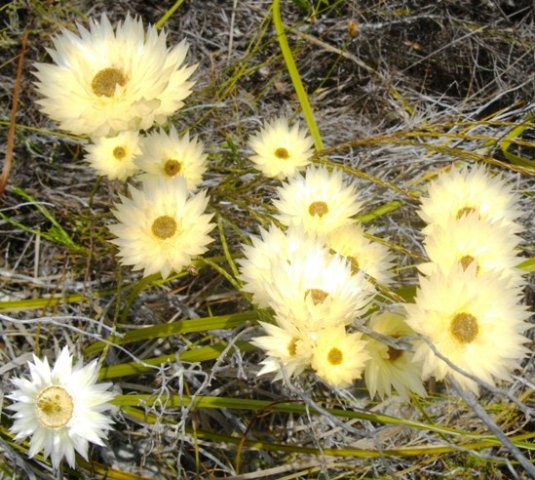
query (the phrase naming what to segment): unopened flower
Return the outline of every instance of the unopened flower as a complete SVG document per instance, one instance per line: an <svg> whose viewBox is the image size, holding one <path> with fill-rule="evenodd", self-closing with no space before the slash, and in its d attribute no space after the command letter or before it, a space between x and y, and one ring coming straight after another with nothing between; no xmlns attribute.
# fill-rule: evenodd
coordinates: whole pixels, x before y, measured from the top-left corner
<svg viewBox="0 0 535 480"><path fill-rule="evenodd" d="M364 229L357 223L353 223L339 228L333 231L327 238L327 245L336 252L349 259L354 270L360 270L369 275L382 284L389 284L392 280L392 272L389 270L392 268L393 258L387 247L379 243L368 240L365 236Z"/></svg>
<svg viewBox="0 0 535 480"><path fill-rule="evenodd" d="M520 293L518 289L511 288L506 281L495 272L488 272L477 274L475 265L471 265L465 271L461 266L451 269L448 273L436 272L428 277L420 277L420 287L417 293L414 304L405 304L408 314L406 322L413 330L427 338L441 354L458 367L490 384L494 384L495 379L508 379L511 371L517 367L526 353L526 349L523 345L527 340L522 333L527 329L526 320L530 315L520 303ZM434 353L425 341L420 341L416 347L414 360L423 363L423 378L433 376L440 381L449 374L453 376L462 387L477 393L478 384L455 370Z"/></svg>
<svg viewBox="0 0 535 480"><path fill-rule="evenodd" d="M313 141L304 131L300 130L298 125L289 127L287 118L279 118L270 122L266 122L262 130L250 139L249 144L256 154L249 158L255 163L255 167L268 177L274 177L283 179L294 174L300 169L309 164L312 153Z"/></svg>
<svg viewBox="0 0 535 480"><path fill-rule="evenodd" d="M367 337L367 343L366 350L370 356L365 369L365 382L372 399L376 393L382 398L393 395L392 388L403 398L407 398L410 390L420 395L426 395L421 379L421 365L413 360L413 352L409 350L404 350L393 347L371 337ZM373 317L368 324L369 328L379 334L394 338L408 336L414 333L410 327L406 324L403 316L397 313L385 312Z"/></svg>
<svg viewBox="0 0 535 480"><path fill-rule="evenodd" d="M205 213L208 201L207 193L202 191L190 197L184 178L178 177L171 181L160 179L150 179L145 182L141 191L131 186L130 191L131 198L121 197L122 203L116 206L113 213L120 222L110 226L110 230L117 238L111 241L119 247L119 255L124 265L130 265L136 270L143 270L145 276L159 272L165 278L173 271L179 271L190 264L192 257L202 254L207 250L207 246L212 240L208 234L215 227L210 221L213 215Z"/></svg>
<svg viewBox="0 0 535 480"><path fill-rule="evenodd" d="M124 130L147 129L155 123L161 124L183 105L183 101L191 92L192 82L188 81L195 67L182 65L189 47L183 42L168 50L165 31L158 32L153 25L145 31L141 20L128 16L113 29L107 17L103 14L100 20L90 20L89 30L78 25L79 35L64 29L54 40L54 48L48 51L54 64L36 63L37 88L42 97L38 102L43 112L59 123L61 128L70 132L95 137L112 135Z"/></svg>
<svg viewBox="0 0 535 480"><path fill-rule="evenodd" d="M163 130L149 134L141 141L141 155L137 158L136 163L145 174L140 178L159 177L167 180L180 176L185 178L189 191L195 191L202 181L202 176L206 170L206 161L207 155L203 153L203 146L196 138L190 139L189 134L179 137L175 128L171 125L169 135Z"/></svg>
<svg viewBox="0 0 535 480"><path fill-rule="evenodd" d="M428 225L424 231L428 235L435 226L445 226L450 219L458 219L470 213L475 213L483 220L503 227L512 233L516 233L522 229L515 221L521 214L521 210L517 207L517 198L501 176L493 176L485 167L478 166L471 168L465 167L461 169L452 168L447 172L442 172L429 184L428 195L421 198L421 208L419 215Z"/></svg>
<svg viewBox="0 0 535 480"><path fill-rule="evenodd" d="M276 216L282 224L289 226L295 226L301 228L306 232L321 235L328 235L338 228L353 222L352 217L358 213L362 206L354 187L345 184L341 173L335 170L331 172L324 168L314 168L310 167L306 170L304 178L300 173L295 176L278 188L279 199L274 201L274 205L281 212Z"/></svg>
<svg viewBox="0 0 535 480"><path fill-rule="evenodd" d="M330 385L334 387L341 388L350 386L353 382L361 377L364 370L365 364L369 357L366 351L366 342L360 333L348 333L342 328L335 328L322 331L314 348L311 363L317 375Z"/></svg>
<svg viewBox="0 0 535 480"><path fill-rule="evenodd" d="M111 137L103 137L95 138L92 143L86 147L87 153L85 158L96 171L100 175L106 176L111 179L125 180L139 170L134 161L141 152L139 145L139 136L137 131L125 131Z"/></svg>
<svg viewBox="0 0 535 480"><path fill-rule="evenodd" d="M42 450L45 458L51 457L53 467L57 470L64 457L71 467L75 467L75 449L84 459L88 459L88 446L89 442L102 446L112 422L107 413L111 406L108 402L115 396L109 391L110 383L97 384L98 365L96 360L85 366L80 363L72 367L73 357L65 346L51 369L47 360L41 360L34 355L33 363L29 363L31 379L17 378L12 381L16 388L8 397L13 403L7 408L15 412L13 416L15 420L10 430L15 436L16 442L30 437L29 457L33 457Z"/></svg>

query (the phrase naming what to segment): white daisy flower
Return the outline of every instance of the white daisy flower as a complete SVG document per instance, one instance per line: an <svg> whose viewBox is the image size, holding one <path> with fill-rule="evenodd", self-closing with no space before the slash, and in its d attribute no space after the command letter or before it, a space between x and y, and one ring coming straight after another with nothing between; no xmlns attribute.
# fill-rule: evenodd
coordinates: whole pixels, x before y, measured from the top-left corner
<svg viewBox="0 0 535 480"><path fill-rule="evenodd" d="M311 364L317 375L330 385L339 388L344 388L349 386L356 380L360 378L363 372L365 364L369 357L366 351L366 342L360 333L346 333L345 328L333 328L322 331L313 350Z"/></svg>
<svg viewBox="0 0 535 480"><path fill-rule="evenodd" d="M312 353L312 346L308 338L304 335L296 328L292 328L284 329L268 323L260 322L267 334L263 336L253 338L251 342L254 345L264 350L269 357L260 362L263 366L257 375L261 375L273 372L276 372L274 379L279 380L283 379L282 368L286 369L286 374L288 378L301 373L310 365L310 360Z"/></svg>
<svg viewBox="0 0 535 480"><path fill-rule="evenodd" d="M301 330L311 334L325 328L347 325L359 319L371 299L372 291L368 282L366 282L362 273L352 274L349 262L338 255L330 255L325 249L305 258L296 258L290 261L279 260L273 264L273 281L266 285L270 299L269 304L274 311L277 322L284 328L289 322L295 325Z"/></svg>
<svg viewBox="0 0 535 480"><path fill-rule="evenodd" d="M367 342L366 350L370 356L365 368L365 382L372 399L377 393L382 399L386 396L392 396L392 388L403 398L407 399L409 392L413 391L422 396L426 393L421 380L421 365L413 360L413 352L392 347L370 337L366 336ZM403 316L399 314L390 312L374 315L368 325L373 331L388 337L397 338L414 334L411 328L406 324Z"/></svg>
<svg viewBox="0 0 535 480"><path fill-rule="evenodd" d="M112 408L108 403L115 395L109 391L110 383L96 384L98 373L98 365L96 360L85 366L80 363L72 367L73 357L65 346L51 369L46 359L42 361L34 355L33 363L29 363L31 379L17 378L12 381L16 388L8 397L13 403L7 408L15 412L13 416L15 420L9 431L15 435L16 442L30 437L29 457L33 457L43 449L45 458L51 457L53 468L58 469L61 461L65 457L70 467L75 468L75 449L84 459L88 459L88 442L103 446L103 441L111 427L112 420L107 416L106 411Z"/></svg>
<svg viewBox="0 0 535 480"><path fill-rule="evenodd" d="M59 123L61 128L73 133L95 137L112 135L120 131L146 129L156 123L161 124L183 105L183 100L190 94L193 82L187 81L196 67L183 65L188 47L184 41L169 50L166 43L166 33L151 26L145 31L141 20L129 16L117 25L115 33L106 15L102 15L100 21L92 19L88 30L79 25L79 36L65 29L54 40L54 49L47 50L55 63L36 63L37 88L42 97L38 102L43 112Z"/></svg>
<svg viewBox="0 0 535 480"><path fill-rule="evenodd" d="M150 179L145 182L142 190L130 187L131 198L121 197L122 203L116 206L113 212L120 223L109 226L112 233L119 238L111 241L118 246L122 264L131 266L136 270L144 270L144 277L159 272L165 278L173 271L178 271L190 264L192 257L202 254L207 250L207 246L212 240L208 234L216 226L210 222L213 214L205 214L208 198L204 190L188 198L188 192L184 178L178 177L171 181L160 179Z"/></svg>
<svg viewBox="0 0 535 480"><path fill-rule="evenodd" d="M299 125L290 126L287 118L279 118L265 123L264 128L249 140L249 144L255 153L250 159L265 176L283 179L294 174L300 169L309 164L313 151L313 141L305 132L299 129Z"/></svg>
<svg viewBox="0 0 535 480"><path fill-rule="evenodd" d="M260 237L252 236L252 245L243 245L245 257L237 261L240 267L241 273L240 277L244 284L242 290L253 295L253 301L262 308L267 308L271 299L268 286L273 282L274 275L273 264L279 260L289 261L299 258L304 258L325 254L325 248L312 236L304 234L300 229L290 228L286 233L272 224L268 230L260 229Z"/></svg>
<svg viewBox="0 0 535 480"><path fill-rule="evenodd" d="M84 159L94 168L99 175L105 176L112 180L117 179L123 181L137 172L138 168L135 163L135 159L141 152L139 145L139 135L137 131L124 131L115 136L95 138L92 144L86 146L87 154Z"/></svg>
<svg viewBox="0 0 535 480"><path fill-rule="evenodd" d="M420 271L428 276L438 269L446 273L456 265L460 265L465 269L473 263L478 273L494 271L509 281L512 286L519 285L523 282L522 271L515 266L520 263L520 259L515 253L514 248L520 243L520 238L503 228L498 228L493 224L481 219L476 213L470 213L458 219L449 219L444 226L437 226L424 240L425 250L431 262L419 265Z"/></svg>
<svg viewBox="0 0 535 480"><path fill-rule="evenodd" d="M308 168L305 173L305 177L298 174L278 188L279 199L273 202L280 213L277 217L284 225L303 228L305 232L321 235L327 235L334 231L335 229L353 222L351 217L357 214L361 208L362 204L357 198L357 194L354 186L344 184L342 173L335 170L331 172L324 168Z"/></svg>
<svg viewBox="0 0 535 480"><path fill-rule="evenodd" d="M421 208L419 215L429 225L423 231L429 235L435 226L445 226L448 221L453 218L458 219L469 213L475 213L484 220L504 227L514 234L522 229L515 221L522 213L517 204L517 199L512 190L500 176L492 176L487 169L481 166L470 168L466 167L458 170L452 167L448 172L441 172L434 181L430 183L428 190L428 197L421 197Z"/></svg>
<svg viewBox="0 0 535 480"><path fill-rule="evenodd" d="M158 132L153 132L142 139L141 146L141 155L135 160L138 166L146 174L141 176L142 180L154 176L170 179L180 175L186 179L187 186L190 191L195 191L202 181L202 176L206 170L206 163L207 155L203 153L202 144L196 138L190 139L188 132L181 139L172 125L168 134L162 129Z"/></svg>
<svg viewBox="0 0 535 480"><path fill-rule="evenodd" d="M368 240L364 234L364 230L359 224L355 222L339 228L335 230L328 236L327 241L328 247L347 258L351 261L352 267L361 270L375 279L380 283L386 285L392 282L393 273L389 270L393 267L393 257L388 248L381 244Z"/></svg>
<svg viewBox="0 0 535 480"><path fill-rule="evenodd" d="M450 270L448 274L437 272L428 277L420 277L420 286L413 304L404 305L408 313L407 323L416 332L427 337L440 353L446 357L456 366L490 384L494 384L494 379L508 379L511 371L517 367L526 353L526 349L523 345L527 340L522 334L527 328L525 321L529 315L524 306L520 305L520 290L510 288L505 280L493 271L477 274L475 265L471 265L465 270L459 266ZM477 383L455 371L439 358L425 342L421 341L416 347L414 361L422 361L424 378L433 376L440 381L450 374L465 388L477 393L478 389Z"/></svg>

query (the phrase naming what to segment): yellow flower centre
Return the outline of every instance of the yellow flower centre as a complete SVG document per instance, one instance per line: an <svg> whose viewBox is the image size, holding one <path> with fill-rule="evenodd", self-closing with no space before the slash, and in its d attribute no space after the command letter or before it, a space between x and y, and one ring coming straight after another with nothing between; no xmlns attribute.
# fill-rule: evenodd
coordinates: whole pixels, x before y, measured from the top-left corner
<svg viewBox="0 0 535 480"><path fill-rule="evenodd" d="M293 338L289 343L287 347L288 353L290 357L294 357L296 355L297 351L297 339Z"/></svg>
<svg viewBox="0 0 535 480"><path fill-rule="evenodd" d="M321 217L329 212L328 204L322 201L314 201L316 202L312 202L309 206L308 211L311 216L317 216Z"/></svg>
<svg viewBox="0 0 535 480"><path fill-rule="evenodd" d="M317 305L323 303L328 296L330 294L320 289L313 288L305 291L305 298L309 295L314 305Z"/></svg>
<svg viewBox="0 0 535 480"><path fill-rule="evenodd" d="M153 222L152 227L152 233L157 237L163 240L170 238L175 235L178 226L175 219L166 215L164 215L159 217Z"/></svg>
<svg viewBox="0 0 535 480"><path fill-rule="evenodd" d="M57 386L50 386L41 391L38 396L36 403L38 420L46 427L54 429L64 427L71 420L73 412L73 403L72 398L63 387Z"/></svg>
<svg viewBox="0 0 535 480"><path fill-rule="evenodd" d="M126 155L126 149L122 146L116 146L113 151L113 155L116 160L122 160Z"/></svg>
<svg viewBox="0 0 535 480"><path fill-rule="evenodd" d="M170 177L174 177L175 176L181 172L182 166L180 162L176 160L172 159L168 159L165 163L164 167L164 171L166 175Z"/></svg>
<svg viewBox="0 0 535 480"><path fill-rule="evenodd" d="M332 365L338 365L342 363L343 359L343 355L342 351L335 347L328 352L327 358L328 362Z"/></svg>
<svg viewBox="0 0 535 480"><path fill-rule="evenodd" d="M399 359L402 355L403 354L403 350L398 349L389 345L388 347L387 356L388 354L388 359L390 362L394 362Z"/></svg>
<svg viewBox="0 0 535 480"><path fill-rule="evenodd" d="M280 147L276 149L274 153L275 155L278 159L285 160L289 158L291 156L290 155L287 149L283 147Z"/></svg>
<svg viewBox="0 0 535 480"><path fill-rule="evenodd" d="M472 207L467 207L469 206L465 207L464 207L458 210L456 215L456 219L459 219L465 215L469 215L471 213L476 212L476 209Z"/></svg>
<svg viewBox="0 0 535 480"><path fill-rule="evenodd" d="M468 313L463 312L455 315L452 320L450 326L450 331L454 338L461 343L471 343L477 336L479 330L477 320L474 316Z"/></svg>
<svg viewBox="0 0 535 480"><path fill-rule="evenodd" d="M95 95L99 96L114 97L117 85L124 86L127 80L123 73L118 68L108 67L98 72L93 79L91 85L92 90Z"/></svg>

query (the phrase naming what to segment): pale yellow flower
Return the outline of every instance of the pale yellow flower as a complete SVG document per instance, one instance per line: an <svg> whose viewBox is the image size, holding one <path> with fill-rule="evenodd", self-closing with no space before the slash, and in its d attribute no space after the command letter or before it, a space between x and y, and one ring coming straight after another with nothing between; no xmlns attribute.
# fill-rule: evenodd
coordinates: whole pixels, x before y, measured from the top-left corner
<svg viewBox="0 0 535 480"><path fill-rule="evenodd" d="M112 180L117 179L123 181L137 172L138 168L135 163L135 159L141 152L139 145L139 136L137 131L125 131L111 137L104 137L94 138L93 143L86 146L87 154L85 158L96 171L100 175L105 176Z"/></svg>
<svg viewBox="0 0 535 480"><path fill-rule="evenodd" d="M447 274L437 272L428 277L420 277L420 287L417 293L414 304L407 304L407 323L416 332L428 338L438 351L458 367L490 384L494 384L495 379L508 379L511 371L517 368L526 353L526 348L522 345L528 341L523 334L527 327L525 322L529 315L525 307L520 304L520 291L510 287L506 281L493 271L477 274L475 265L471 265L465 270L459 266L450 270ZM431 376L442 381L447 375L451 375L465 388L477 393L478 384L457 372L440 359L425 342L421 340L416 347L414 360L422 362L424 379Z"/></svg>
<svg viewBox="0 0 535 480"><path fill-rule="evenodd" d="M328 235L338 228L353 222L352 217L360 211L362 204L358 199L356 189L351 185L345 184L342 174L335 170L331 172L324 168L309 167L306 171L304 177L299 173L278 188L279 199L274 201L274 205L279 211L277 217L280 222L288 226L295 226L303 229L307 233L322 235Z"/></svg>
<svg viewBox="0 0 535 480"><path fill-rule="evenodd" d="M188 132L180 138L175 128L171 125L169 135L162 129L158 132L154 132L144 137L141 142L141 154L136 160L137 165L145 174L141 176L142 180L152 177L160 177L167 180L180 176L186 179L187 186L190 191L196 190L202 181L202 177L207 168L206 163L207 156L203 151L203 146L196 138L190 139Z"/></svg>
<svg viewBox="0 0 535 480"><path fill-rule="evenodd" d="M81 26L77 35L65 29L54 40L54 48L48 50L54 64L36 63L37 88L42 97L38 102L43 112L59 123L61 128L73 133L95 137L113 135L124 130L149 129L154 123L161 124L183 105L183 100L190 94L193 82L187 81L196 67L183 66L188 47L185 41L169 49L166 40L166 33L151 26L145 31L141 20L128 16L113 29L107 17L102 15L100 21L91 19L88 30Z"/></svg>
<svg viewBox="0 0 535 480"><path fill-rule="evenodd" d="M262 172L265 176L283 179L294 174L300 169L309 164L313 152L312 148L313 144L312 139L296 125L289 127L287 118L279 118L265 124L262 130L250 139L249 143L255 154L250 157L256 168Z"/></svg>
<svg viewBox="0 0 535 480"><path fill-rule="evenodd" d="M392 395L393 388L402 398L407 399L410 390L422 396L426 394L421 379L421 365L413 360L413 351L397 349L373 338L366 336L367 341L366 350L371 358L367 361L364 375L367 388L372 398L377 394L382 398ZM403 316L399 314L390 312L384 312L371 318L368 324L369 328L375 332L394 339L401 337L409 336L414 334L411 328L407 325Z"/></svg>
<svg viewBox="0 0 535 480"><path fill-rule="evenodd" d="M318 335L318 339L313 351L311 364L317 375L328 384L331 386L339 388L349 387L353 382L361 377L364 370L365 364L369 357L366 351L366 342L360 333L348 333L342 328L334 328L324 330Z"/></svg>
<svg viewBox="0 0 535 480"><path fill-rule="evenodd" d="M165 278L173 271L177 272L190 264L193 257L200 255L207 250L207 246L212 240L208 233L215 227L210 221L213 215L205 213L208 201L207 193L202 191L193 196L189 195L184 178L178 177L171 181L160 179L149 179L143 185L143 190L130 187L131 198L122 197L122 203L116 206L113 213L120 222L109 227L112 233L118 237L111 241L118 246L122 264L132 266L134 270L144 270L144 277L158 272Z"/></svg>

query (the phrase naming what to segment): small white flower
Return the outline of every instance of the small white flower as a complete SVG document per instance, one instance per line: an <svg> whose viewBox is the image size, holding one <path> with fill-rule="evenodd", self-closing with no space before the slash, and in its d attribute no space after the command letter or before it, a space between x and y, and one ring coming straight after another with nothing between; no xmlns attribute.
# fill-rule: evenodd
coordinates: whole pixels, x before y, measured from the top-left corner
<svg viewBox="0 0 535 480"><path fill-rule="evenodd" d="M107 17L103 14L100 20L90 20L89 30L79 25L79 36L65 29L54 40L54 49L47 50L55 64L36 63L37 88L42 97L38 102L43 112L59 123L61 128L70 132L94 137L112 135L120 131L150 128L155 123L161 124L183 105L183 100L190 94L193 82L187 81L196 67L182 66L188 47L185 41L169 50L166 44L166 33L151 26L145 32L141 20L128 16L113 29Z"/></svg>
<svg viewBox="0 0 535 480"><path fill-rule="evenodd" d="M75 466L75 449L84 459L88 459L88 446L89 442L102 446L112 422L105 412L112 407L108 403L115 395L109 391L110 383L96 384L98 373L98 365L96 360L85 366L80 363L72 367L73 358L65 346L51 369L46 359L42 361L34 355L34 363L29 363L31 379L17 378L12 381L17 389L7 396L13 403L7 408L15 412L13 416L15 420L10 430L15 436L16 442L30 437L29 457L33 457L43 449L45 459L50 456L54 470L58 468L64 457L71 467Z"/></svg>
<svg viewBox="0 0 535 480"><path fill-rule="evenodd" d="M312 153L313 140L304 132L300 130L298 124L290 128L288 124L288 119L284 118L279 118L270 122L266 122L262 130L250 139L249 144L256 154L249 158L255 163L255 167L268 177L272 177L283 179L294 174L300 169L309 164Z"/></svg>
<svg viewBox="0 0 535 480"><path fill-rule="evenodd" d="M428 197L421 197L421 208L419 215L428 225L423 231L429 235L435 226L445 226L448 221L453 218L459 219L469 213L475 213L484 220L505 228L512 233L518 233L522 227L514 221L522 214L517 205L517 199L512 190L500 176L492 176L488 170L481 166L470 168L466 167L461 169L452 168L447 172L441 172L434 181L430 182L428 189Z"/></svg>
<svg viewBox="0 0 535 480"><path fill-rule="evenodd" d="M296 328L291 327L286 329L264 322L260 323L268 335L253 338L251 342L254 345L266 351L268 358L262 361L263 368L258 373L259 376L267 373L276 372L274 379L277 380L284 378L281 369L285 367L288 378L299 374L310 365L310 358L312 354L312 345L306 336Z"/></svg>
<svg viewBox="0 0 535 480"><path fill-rule="evenodd" d="M372 399L376 393L382 398L392 395L392 386L402 398L407 398L409 391L413 391L423 396L425 392L421 379L421 365L413 360L414 353L412 351L397 349L377 340L366 336L367 342L366 350L370 356L365 368L365 382ZM385 336L396 338L414 334L411 328L406 324L403 316L397 313L386 312L373 316L368 325L372 330Z"/></svg>
<svg viewBox="0 0 535 480"><path fill-rule="evenodd" d="M129 177L137 172L138 168L135 163L136 158L141 152L139 145L139 135L137 131L124 131L113 137L100 137L93 139L93 144L89 144L86 148L88 153L85 158L96 171L100 175L106 176L110 179L126 180Z"/></svg>
<svg viewBox="0 0 535 480"><path fill-rule="evenodd" d="M476 273L482 273L489 271L494 271L509 281L511 286L520 285L523 281L521 270L515 267L520 263L520 258L516 255L514 249L520 243L520 238L504 228L499 228L495 225L483 220L475 213L470 213L458 219L451 219L446 222L444 227L438 225L424 240L425 249L430 261L419 266L420 271L428 276L438 269L446 273L456 265L460 265L465 269L473 263L476 267Z"/></svg>
<svg viewBox="0 0 535 480"><path fill-rule="evenodd" d="M318 376L331 386L339 388L349 387L353 382L361 377L364 369L365 363L369 357L366 351L366 342L360 333L348 333L342 328L332 328L321 332L314 348L311 363L313 368Z"/></svg>
<svg viewBox="0 0 535 480"><path fill-rule="evenodd" d="M253 301L263 308L268 308L270 301L269 285L274 282L274 274L273 265L280 260L293 261L299 258L305 258L324 254L325 250L321 243L312 236L304 234L300 229L290 228L286 233L272 224L268 230L260 229L260 237L252 236L252 245L243 245L245 257L236 261L240 266L241 278L244 283L242 289L253 295Z"/></svg>
<svg viewBox="0 0 535 480"><path fill-rule="evenodd" d="M215 227L210 221L213 215L204 213L208 202L206 192L202 191L193 196L189 196L184 178L177 177L171 181L156 178L147 180L143 185L143 189L130 188L131 199L121 196L122 203L116 206L113 212L120 223L109 226L112 233L119 238L111 241L119 247L119 255L124 265L131 265L136 270L143 270L145 276L159 272L165 278L173 271L178 271L190 264L192 257L202 254L207 250L207 246L212 240L208 234Z"/></svg>
<svg viewBox="0 0 535 480"><path fill-rule="evenodd" d="M172 125L168 134L163 130L151 133L141 140L141 155L135 160L138 166L146 174L141 176L143 180L156 176L167 180L180 176L186 179L187 186L190 191L195 191L202 181L202 176L206 170L206 161L207 155L203 153L202 144L196 138L190 139L188 132L181 139Z"/></svg>
<svg viewBox="0 0 535 480"><path fill-rule="evenodd" d="M354 187L345 184L341 173L335 170L331 172L324 168L315 168L309 167L305 173L305 177L298 174L278 188L279 199L274 201L274 205L281 212L277 216L281 223L288 226L295 226L303 229L307 233L322 235L327 235L334 231L335 229L353 222L352 217L358 213L362 206Z"/></svg>
<svg viewBox="0 0 535 480"><path fill-rule="evenodd" d="M518 367L521 360L526 355L526 348L522 345L528 341L523 333L527 328L526 320L529 316L526 308L519 303L520 293L518 289L513 289L495 272L476 273L476 265L471 265L465 270L460 266L453 268L446 274L439 271L428 277L420 277L420 287L417 293L414 304L405 304L408 314L406 322L416 332L428 338L440 353L461 369L491 384L497 379L508 379L511 371ZM416 345L414 360L422 362L424 379L432 376L441 381L449 374L453 376L463 388L478 392L478 384L454 370L434 353L427 343L421 341Z"/></svg>
<svg viewBox="0 0 535 480"><path fill-rule="evenodd" d="M372 277L380 283L386 285L392 282L392 273L390 270L392 267L393 257L388 248L381 244L369 240L365 237L363 228L357 223L352 223L334 230L328 237L327 245L336 252L346 257L351 261L352 267L361 270Z"/></svg>

